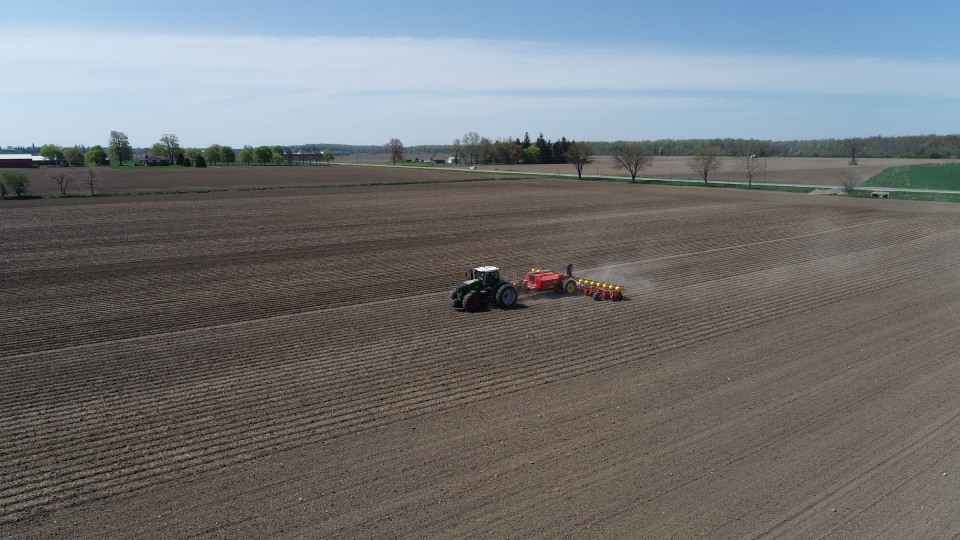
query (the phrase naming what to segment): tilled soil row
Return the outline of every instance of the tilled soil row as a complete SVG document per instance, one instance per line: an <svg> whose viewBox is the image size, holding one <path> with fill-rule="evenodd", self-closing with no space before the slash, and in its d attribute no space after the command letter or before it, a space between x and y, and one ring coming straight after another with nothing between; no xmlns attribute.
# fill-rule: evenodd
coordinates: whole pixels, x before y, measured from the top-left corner
<svg viewBox="0 0 960 540"><path fill-rule="evenodd" d="M0 343L0 520L29 520L73 506L116 499L287 451L327 446L355 434L474 404L703 348L782 320L796 320L843 305L860 306L883 290L913 291L897 301L904 320L890 323L905 335L923 335L904 351L956 342L949 330L950 304L925 310L956 291L960 218L947 207L764 194L545 181L527 181L273 195L218 195L82 205L53 201L19 207L0 230L5 245L16 238L15 256L1 268L0 323L15 330ZM778 378L810 369L805 385L781 389L782 402L758 403L757 413L722 420L711 430L677 431L656 446L652 460L689 453L726 429L743 430L770 417L795 415L770 428L770 437L751 449L737 446L707 461L736 469L835 419L830 411L795 412L789 400L827 401L837 376L857 378L888 362L884 357L862 359L837 373L816 370L814 353L772 370L759 357L737 367L774 387ZM465 267L494 262L517 274L533 265L559 268L572 261L579 276L627 285L627 302L594 302L584 298L536 298L517 309L466 314L450 310L445 297ZM885 395L880 388L911 387L949 373L949 355L935 351L926 362L884 375L870 391L838 397L838 406L862 410ZM956 426L956 418L942 417L910 446L884 458L891 465L939 443L937 430ZM613 459L569 479L587 489L631 461ZM82 241L90 227L113 215L127 216L107 223L87 254ZM806 505L770 530L803 530ZM691 378L702 377L707 363L722 361L703 357L685 366ZM659 491L679 496L695 485L696 475ZM518 509L534 507L542 498L517 489ZM742 395L733 387L714 396L716 408ZM689 396L671 402L675 411L705 405ZM845 469L854 483L873 474L868 467ZM888 433L857 438L859 445L885 441ZM880 324L867 311L850 314L868 325ZM667 389L649 387L651 406ZM923 285L933 280L946 283L939 292ZM836 460L853 457L858 449L849 446ZM849 344L852 357L867 338Z"/></svg>
<svg viewBox="0 0 960 540"><path fill-rule="evenodd" d="M369 351L360 356L366 366L338 378L313 381L313 386L288 388L295 395L302 396L342 388L342 395L330 397L325 404L344 413L319 422L308 412L297 422L287 421L283 429L270 428L275 419L290 413L280 398L263 401L257 411L268 420L245 424L241 418L225 422L230 412L267 386L279 387L298 379L302 369L265 366L259 370L249 369L245 382L202 387L203 392L186 399L182 396L170 396L159 401L174 401L183 405L182 415L208 401L217 402L219 410L205 411L204 418L218 418L219 431L216 437L203 436L210 426L200 424L192 431L178 430L177 439L196 440L196 448L164 450L169 445L159 433L167 433L174 425L158 426L144 433L131 433L119 438L98 439L88 453L79 452L75 475L69 467L46 473L61 483L48 491L66 493L77 488L75 495L84 500L89 493L110 493L126 484L137 486L140 481L170 471L165 468L151 473L148 467L159 460L167 464L179 463L186 468L230 462L230 456L245 460L257 454L257 449L303 443L307 440L323 439L326 432L367 426L406 414L418 414L464 400L473 400L615 365L617 360L604 359L609 351L579 351L581 356L575 361L565 355L536 362L516 358L493 366L483 365L459 374L456 383L487 379L486 383L465 384L467 390L456 394L446 373L448 366L436 362L438 370L410 383L392 385L383 383L397 377L407 366L404 360L391 367L390 362L404 345L403 340L387 340L385 352ZM757 298L745 302L745 307L727 306L719 318L714 309L724 304L725 291L693 291L689 305L673 303L672 312L688 314L681 319L645 329L659 340L624 349L617 344L629 344L632 339L608 340L609 345L629 362L644 358L652 351L662 351L702 342L710 337L740 330L760 321L805 311L822 302L818 294L795 290L792 297L770 295L780 284L775 283L766 288L753 288ZM89 460L103 444L112 449L139 446L139 460L126 455L124 467L89 468ZM429 344L405 352L403 357L436 356L439 351L434 343L443 338L427 335L416 341ZM142 411L132 411L129 417L113 418L99 428L107 432L114 422L132 422L150 408L150 401L143 400L147 405ZM888 284L914 278L913 273L904 275L890 274L864 286ZM59 431L67 425L77 425L77 418L67 416L62 427L56 421L48 425L68 440L72 439L70 431ZM850 297L855 292L833 291L828 288L828 297L839 301ZM111 385L110 380L97 380L87 390L91 392ZM920 266L909 269L915 273L942 271L946 269ZM14 495L8 501L17 509L17 502L30 504ZM604 332L603 328L594 328L588 319L586 331ZM143 446L142 438L157 438L152 445ZM236 386L249 389L250 395L234 392ZM372 399L377 405L358 412L364 403L370 404ZM757 314L757 305L775 305ZM94 425L86 425L82 431L99 431ZM65 451L69 444L62 448L47 444L53 451ZM402 394L413 388L421 389L408 397ZM221 457L207 461L197 454ZM134 386L129 393L149 392ZM359 359L354 358L346 363L347 369ZM707 327L702 322L712 318L713 322ZM11 477L6 485L19 484ZM815 257L796 264L809 264ZM177 385L176 381L165 381L169 385ZM96 478L95 486L87 485ZM858 260L851 270L863 262Z"/></svg>
<svg viewBox="0 0 960 540"><path fill-rule="evenodd" d="M468 228L429 239L401 237L393 240L329 242L330 237L323 234L324 244L307 247L210 254L202 257L169 256L164 262L149 263L86 264L80 272L59 268L42 271L36 269L5 273L6 282L24 285L4 294L4 300L19 316L9 324L16 330L3 345L10 352L26 352L101 341L100 328L109 328L116 338L150 335L156 327L174 330L201 327L207 324L302 312L320 306L338 306L403 296L407 291L390 287L366 287L365 283L388 283L398 275L411 276L411 288L422 291L437 290L437 284L451 281L451 268L458 268L472 262L424 265L422 261L443 260L456 255ZM587 238L572 246L566 238L577 232L553 229L544 232L544 259L603 265L612 258L634 260L701 251L755 242L745 225L731 233L705 231L684 243L679 232L696 227L687 223L696 216L672 216L673 228L664 230L669 220L658 214L644 227L663 242L657 245L609 230L604 219L595 227L586 224L580 234ZM498 252L506 261L521 259L534 242L504 243L501 238L524 236L506 231L484 240L479 252ZM796 234L808 219L795 214L775 223L762 221L774 238ZM846 218L855 223L870 223L871 213ZM444 230L445 226L436 220L425 225L428 231ZM744 222L755 221L755 214L745 211ZM584 270L585 277L599 278ZM529 227L517 224L518 231ZM306 240L298 238L295 246Z"/></svg>

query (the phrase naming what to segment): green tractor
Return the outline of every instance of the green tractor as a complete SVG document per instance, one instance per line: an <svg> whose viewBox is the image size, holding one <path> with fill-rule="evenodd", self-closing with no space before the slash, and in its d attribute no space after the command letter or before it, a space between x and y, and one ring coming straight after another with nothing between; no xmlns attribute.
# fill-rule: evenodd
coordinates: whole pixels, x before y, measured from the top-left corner
<svg viewBox="0 0 960 540"><path fill-rule="evenodd" d="M491 266L483 266L466 271L467 280L458 285L450 294L451 305L456 308L462 308L468 312L475 312L488 305L493 304L501 308L510 308L516 304L518 296L515 286L509 282L501 279L499 268Z"/></svg>

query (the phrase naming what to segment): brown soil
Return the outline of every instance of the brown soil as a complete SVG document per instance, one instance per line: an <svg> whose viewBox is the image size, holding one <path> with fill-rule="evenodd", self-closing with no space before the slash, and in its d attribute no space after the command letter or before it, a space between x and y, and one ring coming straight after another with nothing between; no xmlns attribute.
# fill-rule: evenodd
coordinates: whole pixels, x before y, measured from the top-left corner
<svg viewBox="0 0 960 540"><path fill-rule="evenodd" d="M509 165L479 165L477 171L468 171L466 165L422 165L428 169L403 167L384 176L381 167L348 167L335 165L329 166L212 166L205 169L165 167L114 169L103 167L48 169L30 169L23 171L31 178L30 193L46 195L60 194L60 188L49 175L63 173L72 179L66 193L76 195L89 193L88 172L92 170L97 178L96 191L101 193L200 190L227 190L275 187L320 186L366 184L385 182L428 182L516 177L504 172L528 172L542 174L576 175L575 166L568 164ZM839 185L843 175L850 174L862 182L888 167L925 163L941 163L945 161L874 158L861 159L858 166L850 167L846 158L768 158L766 171L761 171L753 180L757 185L765 182L825 185ZM651 166L643 170L639 177L674 179L699 179L690 170L687 157L656 157ZM630 177L625 170L617 168L611 156L599 156L583 170L584 176ZM746 181L733 158L726 158L722 168L711 175L710 180ZM389 159L384 156L366 156L349 165L389 165Z"/></svg>
<svg viewBox="0 0 960 540"><path fill-rule="evenodd" d="M184 190L249 189L268 187L320 186L366 184L387 182L430 182L499 177L495 172L476 173L454 168L439 168L427 171L411 168L399 168L385 177L381 167L305 166L219 166L202 169L175 167L144 167L117 169L98 167L41 168L24 170L31 180L30 194L60 194L59 185L50 178L51 174L64 174L71 178L67 193L72 195L89 194L88 172L92 170L97 178L95 191L99 193L170 191Z"/></svg>
<svg viewBox="0 0 960 540"><path fill-rule="evenodd" d="M0 389L0 536L21 538L510 537L570 538L885 537L941 538L959 530L955 496L960 490L960 394L960 333L960 207L947 204L538 179L528 180L86 199L50 199L0 203ZM615 304L578 297L526 299L520 308L464 314L448 306L447 295L469 265L498 264L516 278L531 266L563 268L569 261L579 276L624 285L629 300Z"/></svg>
<svg viewBox="0 0 960 540"><path fill-rule="evenodd" d="M765 182L825 185L840 185L843 174L850 174L862 182L889 167L927 163L946 163L942 160L929 160L882 158L859 158L857 166L850 166L847 158L766 158L766 172L761 162L761 169L752 181L760 185ZM687 157L654 157L652 164L641 172L639 177L674 179L701 179L690 171ZM594 162L584 167L584 176L630 176L625 170L617 168L611 156L599 156ZM576 174L576 169L572 164L550 165L480 166L481 170L502 170L533 171L560 174ZM738 170L735 158L724 158L721 169L711 174L708 180L725 180L745 182L747 178Z"/></svg>

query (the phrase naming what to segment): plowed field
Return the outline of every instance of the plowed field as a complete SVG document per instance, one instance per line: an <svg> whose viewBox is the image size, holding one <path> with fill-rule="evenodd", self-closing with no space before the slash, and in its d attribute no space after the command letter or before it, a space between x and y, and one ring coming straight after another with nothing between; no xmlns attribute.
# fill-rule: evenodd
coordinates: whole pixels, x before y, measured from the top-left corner
<svg viewBox="0 0 960 540"><path fill-rule="evenodd" d="M305 165L301 166L213 166L201 169L174 167L142 167L114 169L107 167L79 167L26 169L21 171L30 179L29 194L56 195L61 194L59 186L50 176L61 173L70 179L66 192L69 196L89 194L88 174L91 170L96 177L95 193L107 193L172 192L190 190L247 190L265 188L324 187L363 184L419 182L458 181L485 179L504 175L492 170L477 172L467 171L465 167L454 168L437 167L427 172L411 168L391 168L388 173L381 167L362 167ZM390 161L386 159L378 162L379 166ZM510 174L509 178L515 178L517 174Z"/></svg>
<svg viewBox="0 0 960 540"><path fill-rule="evenodd" d="M532 179L528 180L7 202L0 213L0 537L67 538L595 537L940 538L960 534L960 362L960 206L728 190ZM577 297L524 299L520 308L467 314L450 308L446 296L468 266L494 263L516 278L532 266L562 269L570 261L579 276L625 285L628 300L616 304Z"/></svg>
<svg viewBox="0 0 960 540"><path fill-rule="evenodd" d="M119 169L104 167L41 168L22 170L30 179L29 194L60 195L59 185L51 179L51 175L62 174L71 179L66 194L81 195L89 193L88 172L92 170L96 177L96 193L111 193L172 192L190 190L248 190L272 187L326 187L344 185L414 182L471 181L502 177L516 179L518 173L575 176L577 171L572 164L504 165L479 165L477 171L468 171L466 165L423 165L427 170L413 168L385 169L381 167L333 166L308 165L292 166L213 166L203 169L171 167L142 167ZM863 158L856 167L849 166L845 158L774 158L766 159L767 168L752 180L756 183L795 183L813 185L840 185L843 175L852 175L859 181L863 181L889 167L927 163L945 163L941 160L885 158ZM641 172L640 177L700 180L689 168L688 157L660 156ZM594 156L594 162L584 167L583 176L630 177L625 170L617 168L611 156ZM738 171L735 158L724 158L721 169L710 175L710 181L746 181L744 175ZM381 166L390 162L388 156L363 156L356 164ZM342 156L345 165L355 165L350 156Z"/></svg>

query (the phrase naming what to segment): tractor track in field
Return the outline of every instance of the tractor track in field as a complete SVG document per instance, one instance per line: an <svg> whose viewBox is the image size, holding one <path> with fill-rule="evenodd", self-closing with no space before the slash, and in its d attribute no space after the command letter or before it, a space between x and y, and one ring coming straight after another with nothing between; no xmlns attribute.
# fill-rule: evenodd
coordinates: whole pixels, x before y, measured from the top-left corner
<svg viewBox="0 0 960 540"><path fill-rule="evenodd" d="M706 193L704 203L671 198L669 190L649 189L653 196L599 210L570 206L569 194L596 186L563 184L552 203L537 192L547 181L513 183L519 202L533 207L526 216L481 206L465 216L458 200L471 201L497 183L442 186L444 205L417 199L430 187L403 187L397 212L414 216L409 225L380 229L398 218L355 206L342 210L324 194L278 197L277 207L243 226L266 229L259 239L231 236L235 222L225 213L222 234L211 218L203 237L176 249L174 218L151 221L149 241L99 242L103 250L83 255L52 235L24 243L0 272L13 285L0 292L1 324L18 330L0 342L0 528L40 522L44 516L123 500L209 474L224 474L283 452L334 449L344 441L401 424L622 369L642 369L660 377L663 358L681 354L694 360L669 373L695 383L724 359L691 356L716 344L794 320L811 327L810 317L876 301L877 291L902 291L884 311L852 310L864 326L879 326L890 316L903 335L928 334L908 347L891 338L856 337L841 349L854 356L875 341L907 350L957 342L947 327L933 328L930 323L953 312L925 283L958 275L960 220L954 212L924 213L921 204L881 212L867 201L815 202L747 194L763 204L740 202L742 194ZM775 366L763 355L736 364L757 389L804 375L804 383L782 388L781 398L703 429L693 424L660 441L644 459L701 461L736 471L838 420L830 409L795 409L797 402L827 402L861 413L870 424L882 423L881 412L865 412L899 385L933 384L935 374L949 375L950 353L933 353L927 361L884 372L890 359L876 354L833 370L820 370L818 351L836 351L839 337L830 331L783 344L797 361ZM555 267L573 261L576 276L626 285L628 301L614 303L562 297L527 302L525 309L464 314L450 309L445 298L465 266L487 262L491 252L514 274L528 265ZM778 521L751 528L757 536L806 530L813 509L876 476L880 468L903 464L957 419L941 416L907 446L856 467L842 468L864 446L890 442L885 433L866 434L827 461L843 473L832 488L820 478L821 494L792 499ZM680 497L708 478L701 474L639 489L637 502L595 510L595 518L617 523L656 497ZM743 387L733 384L702 396L691 394L671 403L670 416L688 422L743 397ZM621 453L569 474L566 480L588 491L603 485L635 458ZM764 441L729 453L705 454L694 449L718 444L726 432L742 432L770 422ZM342 239L320 234L300 215L326 215L344 231ZM877 372L873 388L834 398L838 379L861 380ZM517 489L504 495L528 511L551 498ZM621 435L603 431L587 454L597 457ZM183 216L204 215L215 202L184 202ZM659 393L682 392L679 387L650 387L642 399L653 403ZM468 237L478 221L495 231L487 237ZM551 226L533 239L522 234L538 223ZM630 422L661 422L651 409ZM669 520L642 530L668 535ZM466 341L460 336L479 325L484 335ZM237 197L224 197L230 213L243 201ZM456 513L482 519L479 506ZM398 276L413 276L401 287L391 287ZM753 346L777 347L772 337ZM543 321L554 322L553 331L542 332ZM42 214L30 226L43 231ZM811 351L805 355L795 352L797 342ZM601 186L628 195L623 186ZM78 224L92 218L77 211ZM880 498L902 489L894 484Z"/></svg>

